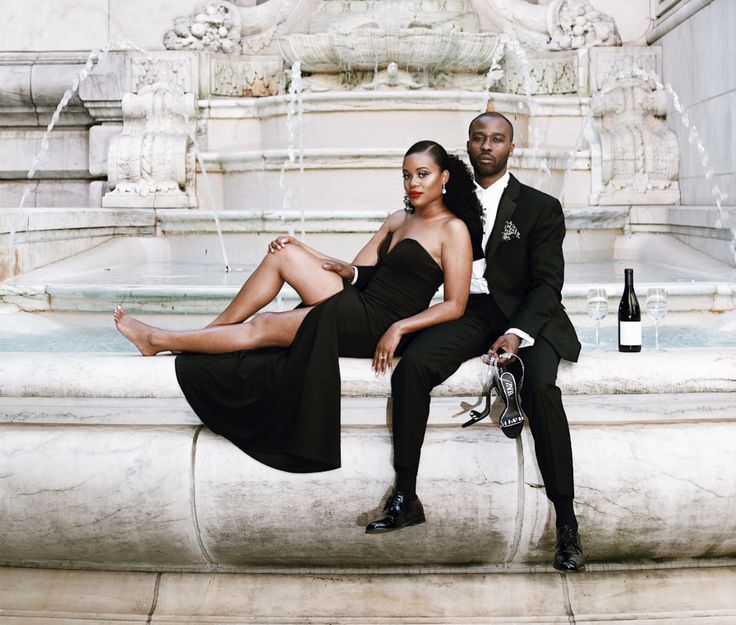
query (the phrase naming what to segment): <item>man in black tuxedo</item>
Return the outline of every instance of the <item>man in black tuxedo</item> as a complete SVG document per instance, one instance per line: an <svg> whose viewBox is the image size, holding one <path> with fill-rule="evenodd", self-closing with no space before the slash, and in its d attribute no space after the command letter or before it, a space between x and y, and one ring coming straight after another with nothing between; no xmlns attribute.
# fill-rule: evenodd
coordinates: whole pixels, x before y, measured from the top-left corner
<svg viewBox="0 0 736 625"><path fill-rule="evenodd" d="M569 429L556 380L560 358L576 362L581 346L560 299L565 274L562 245L565 234L564 216L559 200L521 183L507 171L507 160L514 150L512 124L505 116L492 112L479 115L470 123L467 150L474 171L478 195L486 212L484 240L485 258L474 263L470 298L463 318L418 332L407 345L392 376L394 463L397 475L396 489L387 503L383 516L367 526L366 533L385 532L424 522L424 513L416 492L416 478L429 410L431 390L450 376L465 361L487 352L496 355L520 353L526 370L520 394L535 442L537 459L548 495L556 510L557 542L554 565L558 570L573 572L584 570L585 563L573 507L574 493L572 455Z"/></svg>

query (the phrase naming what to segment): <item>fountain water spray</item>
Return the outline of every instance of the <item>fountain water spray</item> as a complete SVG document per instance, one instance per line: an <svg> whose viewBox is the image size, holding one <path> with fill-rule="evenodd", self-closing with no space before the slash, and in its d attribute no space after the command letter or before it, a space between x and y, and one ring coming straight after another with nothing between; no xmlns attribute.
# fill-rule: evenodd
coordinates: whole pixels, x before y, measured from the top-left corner
<svg viewBox="0 0 736 625"><path fill-rule="evenodd" d="M196 129L190 120L189 113L184 106L178 112L183 118L188 131L188 135L189 139L192 143L192 148L194 152L195 158L200 167L209 206L209 212L213 218L217 234L226 274L231 271L225 246L220 220L215 208L214 197L208 174L196 136ZM166 86L171 89L170 85Z"/></svg>
<svg viewBox="0 0 736 625"><path fill-rule="evenodd" d="M62 113L79 89L83 81L87 79L94 67L107 57L112 50L133 50L141 53L149 60L155 59L152 53L133 43L126 41L122 42L110 42L101 49L95 49L90 52L83 67L78 73L71 85L64 93L53 114L42 137L40 146L34 157L30 168L26 176L26 180L32 180L36 173L41 162L48 150L50 143L49 137L59 120ZM13 274L13 260L16 237L25 215L24 209L31 187L30 182L25 185L18 208L18 214L10 229L7 250L7 272L8 280ZM196 138L192 132L189 136L193 142L194 150L202 171L212 207L212 194L206 170L196 143ZM218 217L216 213L212 211L219 239L226 271L230 271L222 234ZM181 113L189 126L188 114L181 111Z"/></svg>
<svg viewBox="0 0 736 625"><path fill-rule="evenodd" d="M49 138L62 113L78 90L82 82L88 77L94 66L106 57L112 48L120 44L110 43L101 50L95 49L90 52L83 67L74 79L71 86L65 91L54 112L41 138L40 146L35 155L25 178L29 181L33 179L43 158L46 154L50 145ZM8 279L13 276L12 268L16 236L23 220L26 200L31 189L31 182L25 185L18 208L18 214L10 229L7 249Z"/></svg>
<svg viewBox="0 0 736 625"><path fill-rule="evenodd" d="M282 165L279 185L283 190L285 183L285 172L298 161L299 175L299 194L298 201L301 214L301 240L305 239L304 180L304 142L303 119L304 106L303 101L303 84L300 61L296 61L291 67L289 93L287 107L287 121L286 125L288 137L287 152L287 159ZM284 192L283 203L284 214L289 210L291 197L294 192L289 188Z"/></svg>
<svg viewBox="0 0 736 625"><path fill-rule="evenodd" d="M528 126L531 140L529 148L530 158L533 162L539 161L539 168L542 173L540 179L535 184L540 187L546 178L552 175L547 158L540 156L540 148L543 138L536 125L531 122L537 114L537 106L532 93L532 81L528 56L526 51L519 41L507 35L500 35L498 44L491 59L491 63L485 79L481 108L481 112L485 112L488 106L491 86L502 78L504 73L500 63L507 53L511 52L519 62L522 76L522 85L526 100L526 106L529 117ZM519 101L519 107L522 111L525 104Z"/></svg>
<svg viewBox="0 0 736 625"><path fill-rule="evenodd" d="M634 66L620 71L609 80L600 90L601 95L610 92L623 80L637 78L652 85L658 90L664 91L670 98L682 125L688 133L688 141L690 145L694 145L700 155L700 162L706 180L718 211L715 227L720 229L728 222L731 238L729 246L735 266L736 264L736 223L730 222L722 205L729 196L720 187L712 181L714 170L710 163L708 151L695 125L691 121L678 96L670 83L663 84L660 78L656 73L647 71L639 67Z"/></svg>

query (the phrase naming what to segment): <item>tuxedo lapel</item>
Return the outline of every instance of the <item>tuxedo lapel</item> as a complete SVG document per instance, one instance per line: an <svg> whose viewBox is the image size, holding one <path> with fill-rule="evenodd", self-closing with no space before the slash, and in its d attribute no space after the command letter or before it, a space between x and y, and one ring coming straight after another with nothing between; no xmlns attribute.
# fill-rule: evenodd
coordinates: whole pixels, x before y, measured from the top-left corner
<svg viewBox="0 0 736 625"><path fill-rule="evenodd" d="M500 243L504 227L507 221L511 221L512 216L516 207L516 201L519 195L520 185L517 179L511 174L508 184L500 200L493 229L486 246L486 258L489 263Z"/></svg>

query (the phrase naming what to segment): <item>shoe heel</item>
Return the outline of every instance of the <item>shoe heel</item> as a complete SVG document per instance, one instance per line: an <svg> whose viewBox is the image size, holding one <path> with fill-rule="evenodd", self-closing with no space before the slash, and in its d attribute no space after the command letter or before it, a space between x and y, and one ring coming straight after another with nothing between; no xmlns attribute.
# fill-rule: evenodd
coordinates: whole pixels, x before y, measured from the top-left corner
<svg viewBox="0 0 736 625"><path fill-rule="evenodd" d="M470 412L471 419L462 424L461 428L465 428L475 424L489 415L491 411L491 407L490 390L485 399L485 405L481 413L472 409Z"/></svg>

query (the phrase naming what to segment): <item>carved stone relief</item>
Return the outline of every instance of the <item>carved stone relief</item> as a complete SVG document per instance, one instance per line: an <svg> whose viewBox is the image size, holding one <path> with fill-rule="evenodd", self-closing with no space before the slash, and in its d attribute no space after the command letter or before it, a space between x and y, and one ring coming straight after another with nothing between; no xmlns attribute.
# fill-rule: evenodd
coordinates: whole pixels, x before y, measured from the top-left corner
<svg viewBox="0 0 736 625"><path fill-rule="evenodd" d="M313 75L305 83L306 90L401 88L453 88L482 89L500 36L512 37L526 51L574 50L596 46L619 46L621 42L614 20L594 8L588 0L550 0L542 5L525 0L384 0L272 0L256 6L242 6L223 0L211 0L196 7L191 15L174 19L174 27L165 34L164 47L242 55L243 62L228 67L220 61L211 90L218 95L273 95L275 74L270 66L260 65L262 57L278 53L288 67L298 61L303 71ZM540 60L532 68L533 93L572 93L577 85L571 62ZM518 91L518 74L505 78L505 91ZM389 69L392 63L399 68L398 74Z"/></svg>
<svg viewBox="0 0 736 625"><path fill-rule="evenodd" d="M538 95L567 94L578 93L580 88L579 81L579 57L577 51L569 52L547 53L543 56L536 54L529 54L526 64L512 54L507 54L504 59L503 70L493 88L509 93ZM526 84L527 76L525 72L525 64L528 71L529 85Z"/></svg>
<svg viewBox="0 0 736 625"><path fill-rule="evenodd" d="M193 59L189 56L174 59L170 58L136 56L131 58L130 64L131 78L131 91L137 93L147 86L158 84L168 85L170 89L183 93L196 93L197 86L193 63Z"/></svg>
<svg viewBox="0 0 736 625"><path fill-rule="evenodd" d="M631 75L632 67L654 75L659 75L659 62L661 50L655 47L627 47L616 48L595 48L590 50L590 89L592 93L606 89L622 78Z"/></svg>
<svg viewBox="0 0 736 625"><path fill-rule="evenodd" d="M253 59L236 60L232 58L211 58L211 94L217 96L254 97L273 96L283 92L284 75L282 58L270 56Z"/></svg>
<svg viewBox="0 0 736 625"><path fill-rule="evenodd" d="M473 0L473 4L481 19L481 30L502 33L512 37L528 50L565 50L580 49L595 46L621 46L621 40L614 20L610 16L595 9L588 0L549 0L543 3L532 3L525 0Z"/></svg>

